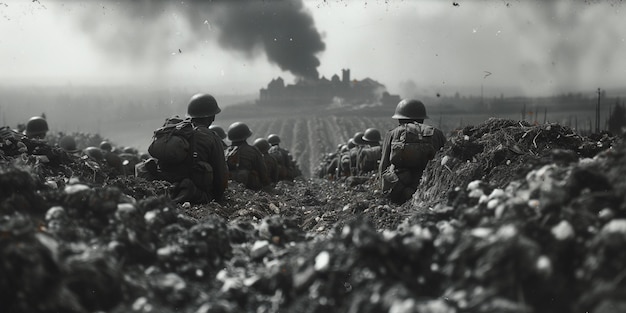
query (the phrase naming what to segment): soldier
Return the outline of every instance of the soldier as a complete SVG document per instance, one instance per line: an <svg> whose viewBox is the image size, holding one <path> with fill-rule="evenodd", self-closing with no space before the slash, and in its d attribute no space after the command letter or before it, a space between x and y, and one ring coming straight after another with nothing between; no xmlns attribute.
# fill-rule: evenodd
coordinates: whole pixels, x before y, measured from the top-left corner
<svg viewBox="0 0 626 313"><path fill-rule="evenodd" d="M271 155L275 157L279 165L279 180L292 180L296 177L300 175L300 173L293 159L289 152L285 149L279 146L281 141L279 136L275 134L270 134L267 139L271 146L269 152Z"/></svg>
<svg viewBox="0 0 626 313"><path fill-rule="evenodd" d="M350 160L350 175L356 176L360 174L358 168L358 160L360 157L362 151L367 145L366 141L363 138L364 132L357 132L352 138L354 145L350 150L349 156Z"/></svg>
<svg viewBox="0 0 626 313"><path fill-rule="evenodd" d="M73 136L67 135L65 135L59 139L59 141L58 145L65 151L70 154L75 154L80 151L77 147L76 141Z"/></svg>
<svg viewBox="0 0 626 313"><path fill-rule="evenodd" d="M262 153L271 183L277 183L279 179L278 178L278 165L277 161L274 157L269 154L270 145L268 141L264 138L257 138L252 144Z"/></svg>
<svg viewBox="0 0 626 313"><path fill-rule="evenodd" d="M254 190L260 190L265 187L270 185L270 180L263 156L258 149L248 144L247 139L253 134L246 124L241 122L235 122L229 126L227 135L232 144L225 152L230 178L235 181L242 183L248 188Z"/></svg>
<svg viewBox="0 0 626 313"><path fill-rule="evenodd" d="M27 138L32 139L37 139L41 140L44 139L49 129L46 119L40 116L34 116L29 119L25 127L24 134Z"/></svg>
<svg viewBox="0 0 626 313"><path fill-rule="evenodd" d="M444 144L446 140L443 132L422 122L428 118L424 104L420 101L404 99L398 103L393 118L398 120L399 125L386 134L382 148L382 157L378 172L383 191L393 202L402 203L411 198L418 186L423 172L429 160L433 159L435 154Z"/></svg>
<svg viewBox="0 0 626 313"><path fill-rule="evenodd" d="M188 119L181 120L174 124L166 122L163 126L155 132L155 137L149 149L152 158L138 164L136 168L137 175L151 179L159 179L173 182L172 195L173 200L179 202L207 203L213 200L222 201L228 183L227 171L221 139L213 132L207 130L217 114L221 112L216 100L212 95L200 93L191 97L187 107ZM159 138L170 138L177 136L178 140L162 140ZM162 133L166 136L158 136Z"/></svg>
<svg viewBox="0 0 626 313"><path fill-rule="evenodd" d="M227 135L223 128L217 125L211 125L208 129L216 133L221 139L223 144L224 149L225 151L228 147L228 144L224 141L227 137Z"/></svg>
<svg viewBox="0 0 626 313"><path fill-rule="evenodd" d="M380 145L381 138L381 134L377 129L373 128L368 128L363 134L362 138L366 145L367 146L363 147L358 156L357 167L359 174L365 174L377 170L379 165L382 154L382 149Z"/></svg>

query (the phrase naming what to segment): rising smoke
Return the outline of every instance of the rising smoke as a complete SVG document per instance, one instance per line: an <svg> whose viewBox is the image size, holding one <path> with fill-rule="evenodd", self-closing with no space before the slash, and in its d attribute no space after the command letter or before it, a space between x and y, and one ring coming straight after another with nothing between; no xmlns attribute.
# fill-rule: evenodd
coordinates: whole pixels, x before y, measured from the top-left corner
<svg viewBox="0 0 626 313"><path fill-rule="evenodd" d="M194 49L208 41L217 41L221 47L241 53L249 57L256 57L260 52L264 52L270 62L300 78L317 78L320 62L316 55L324 50L325 46L311 16L305 9L301 0L198 0L180 1L158 0L134 0L101 4L98 10L89 9L81 20L81 28L109 53L133 60L156 59L163 62L172 51L172 42L176 41L186 49ZM106 15L115 16L107 19Z"/></svg>

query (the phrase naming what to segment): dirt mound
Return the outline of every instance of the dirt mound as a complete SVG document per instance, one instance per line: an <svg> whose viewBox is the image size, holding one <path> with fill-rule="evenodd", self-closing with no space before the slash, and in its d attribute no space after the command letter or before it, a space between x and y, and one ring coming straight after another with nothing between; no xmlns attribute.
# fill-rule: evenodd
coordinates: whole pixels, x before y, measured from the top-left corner
<svg viewBox="0 0 626 313"><path fill-rule="evenodd" d="M626 232L626 146L607 134L591 138L581 137L570 129L555 125L530 125L504 120L493 120L461 130L427 167L423 184L411 203L395 206L382 197L375 177L353 177L336 181L313 179L279 183L272 192L253 192L231 182L224 202L198 206L172 203L167 193L170 185L116 174L105 164L65 153L55 147L22 139L6 139L0 150L0 238L0 303L6 312L324 312L609 312L624 309Z"/></svg>

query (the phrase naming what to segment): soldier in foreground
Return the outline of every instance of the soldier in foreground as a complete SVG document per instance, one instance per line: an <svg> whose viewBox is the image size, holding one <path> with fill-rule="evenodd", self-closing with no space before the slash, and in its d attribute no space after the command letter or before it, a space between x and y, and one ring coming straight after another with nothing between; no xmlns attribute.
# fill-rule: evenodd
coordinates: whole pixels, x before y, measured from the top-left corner
<svg viewBox="0 0 626 313"><path fill-rule="evenodd" d="M270 186L271 183L262 153L257 148L252 146L247 143L247 139L252 135L252 132L246 124L241 122L235 122L229 126L227 133L229 139L232 143L230 147L225 151L226 161L230 175L230 179L244 184L248 189L257 190Z"/></svg>
<svg viewBox="0 0 626 313"><path fill-rule="evenodd" d="M222 201L227 187L227 172L222 143L218 135L208 129L214 120L216 115L221 111L214 97L208 94L197 94L191 97L187 107L188 118L183 120L179 118L167 119L163 126L155 131L153 141L149 148L149 152L153 158L142 162L137 169L138 176L148 176L145 178L165 180L174 184L172 191L172 200L179 202L206 203L213 200Z"/></svg>
<svg viewBox="0 0 626 313"><path fill-rule="evenodd" d="M393 202L402 203L410 199L416 190L428 161L434 158L436 151L443 147L446 140L443 132L431 126L422 123L428 118L424 104L418 100L410 100L404 99L398 103L393 118L398 120L399 125L386 134L382 148L382 157L378 171L383 191Z"/></svg>

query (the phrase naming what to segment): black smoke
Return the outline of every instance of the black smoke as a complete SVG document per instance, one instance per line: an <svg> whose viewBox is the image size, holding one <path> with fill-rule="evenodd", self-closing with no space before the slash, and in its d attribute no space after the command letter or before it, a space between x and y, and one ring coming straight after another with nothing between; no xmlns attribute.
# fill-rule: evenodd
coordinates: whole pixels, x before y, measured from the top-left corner
<svg viewBox="0 0 626 313"><path fill-rule="evenodd" d="M207 41L217 41L222 48L241 53L248 57L256 57L260 52L264 52L270 62L298 77L305 78L317 78L320 62L316 55L325 50L325 45L312 17L303 4L302 0L217 0L213 1L201 0L178 1L160 0L135 0L121 2L103 2L95 10L92 3L81 20L81 27L97 43L106 49L106 53L135 60L143 60L147 58L160 58L165 61L172 52L183 53L197 48ZM177 30L181 24L186 26L185 36L180 36ZM172 42L177 42L179 47L174 47Z"/></svg>

